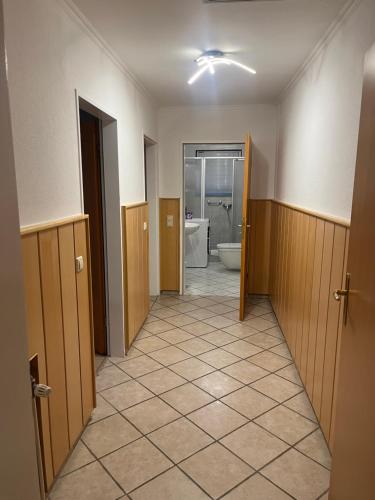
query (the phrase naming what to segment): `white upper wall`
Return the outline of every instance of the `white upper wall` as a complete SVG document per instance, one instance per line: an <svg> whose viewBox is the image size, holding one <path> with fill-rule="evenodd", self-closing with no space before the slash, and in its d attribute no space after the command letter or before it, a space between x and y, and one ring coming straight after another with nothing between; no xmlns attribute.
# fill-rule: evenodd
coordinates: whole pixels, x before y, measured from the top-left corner
<svg viewBox="0 0 375 500"><path fill-rule="evenodd" d="M170 107L160 108L158 115L159 150L160 186L160 197L181 197L183 188L183 143L198 143L243 142L246 133L250 132L254 143L254 163L252 193L253 197L260 198L274 198L274 190L275 160L277 132L277 108L273 105L260 105L236 106L202 106Z"/></svg>
<svg viewBox="0 0 375 500"><path fill-rule="evenodd" d="M75 88L81 96L118 120L118 135L121 203L141 201L144 196L143 134L156 139L156 113L153 103L125 73L100 45L63 1L39 0L5 0L5 30L8 55L10 98L13 127L18 194L21 225L57 219L82 212L80 190L80 177L77 116L76 111Z"/></svg>
<svg viewBox="0 0 375 500"><path fill-rule="evenodd" d="M331 215L349 219L351 215L352 197L358 137L363 76L363 65L365 53L375 41L375 0L363 0L356 3L339 24L335 32L295 84L287 93L280 106L280 134L276 194L276 199Z"/></svg>

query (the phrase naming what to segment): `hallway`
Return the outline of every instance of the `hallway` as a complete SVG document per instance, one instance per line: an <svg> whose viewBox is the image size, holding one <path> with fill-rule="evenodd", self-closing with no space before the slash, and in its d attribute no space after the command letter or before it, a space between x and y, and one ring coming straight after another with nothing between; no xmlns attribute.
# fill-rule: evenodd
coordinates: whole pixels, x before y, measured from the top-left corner
<svg viewBox="0 0 375 500"><path fill-rule="evenodd" d="M151 311L142 331L128 354L127 360L112 358L99 358L97 376L98 405L88 426L50 494L50 500L113 500L117 499L148 500L208 499L245 500L327 499L331 458L317 422L267 298L251 296L245 323L241 324L236 320L238 299L226 296L202 297L191 295L177 297L165 295L151 300Z"/></svg>

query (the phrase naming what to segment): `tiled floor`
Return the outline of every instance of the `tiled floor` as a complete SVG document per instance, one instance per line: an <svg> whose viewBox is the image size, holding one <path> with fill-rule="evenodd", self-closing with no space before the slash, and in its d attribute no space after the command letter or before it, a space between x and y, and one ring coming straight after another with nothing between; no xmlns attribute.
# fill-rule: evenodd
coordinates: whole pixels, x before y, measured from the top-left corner
<svg viewBox="0 0 375 500"><path fill-rule="evenodd" d="M185 293L192 295L221 295L239 297L240 275L239 271L233 271L226 269L224 265L219 261L215 260L210 260L207 268L185 268Z"/></svg>
<svg viewBox="0 0 375 500"><path fill-rule="evenodd" d="M189 295L181 297L163 296L152 301L150 315L126 359L98 359L98 407L50 495L50 500L113 500L118 499L149 500L197 500L222 498L226 500L310 500L326 498L329 483L330 455L283 338L267 299L254 297L249 305L246 322L240 324L237 320L238 299L222 295L208 295L203 296Z"/></svg>

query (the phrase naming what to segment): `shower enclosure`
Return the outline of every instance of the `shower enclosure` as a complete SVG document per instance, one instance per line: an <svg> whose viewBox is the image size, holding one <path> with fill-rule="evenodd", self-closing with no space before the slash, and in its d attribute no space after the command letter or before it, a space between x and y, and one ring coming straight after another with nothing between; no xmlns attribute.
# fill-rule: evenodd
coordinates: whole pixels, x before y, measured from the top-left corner
<svg viewBox="0 0 375 500"><path fill-rule="evenodd" d="M217 243L237 243L241 240L242 200L244 159L243 154L243 145L221 145L186 145L184 162L185 182L185 210L187 214L191 214L194 219L209 219L209 253L212 255L216 254Z"/></svg>

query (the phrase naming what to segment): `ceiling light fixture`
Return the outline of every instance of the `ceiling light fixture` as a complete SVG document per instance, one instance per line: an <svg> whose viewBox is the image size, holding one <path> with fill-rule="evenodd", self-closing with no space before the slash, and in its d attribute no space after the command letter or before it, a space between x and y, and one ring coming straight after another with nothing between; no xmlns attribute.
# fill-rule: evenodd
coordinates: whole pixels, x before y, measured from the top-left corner
<svg viewBox="0 0 375 500"><path fill-rule="evenodd" d="M226 56L223 52L216 50L209 50L211 51L206 51L199 57L195 61L199 67L198 71L189 79L188 84L191 85L207 71L214 75L215 71L215 66L220 64L224 64L229 66L233 65L239 67L244 70L252 74L256 74L255 70Z"/></svg>

